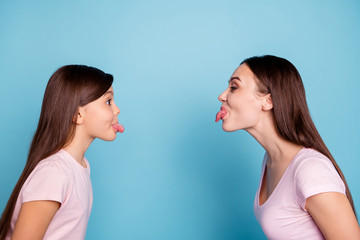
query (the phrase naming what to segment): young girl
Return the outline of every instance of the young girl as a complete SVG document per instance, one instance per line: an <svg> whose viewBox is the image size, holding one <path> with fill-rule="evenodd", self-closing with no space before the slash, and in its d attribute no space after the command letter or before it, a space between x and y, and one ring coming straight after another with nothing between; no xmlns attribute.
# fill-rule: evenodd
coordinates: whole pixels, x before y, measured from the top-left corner
<svg viewBox="0 0 360 240"><path fill-rule="evenodd" d="M254 207L255 214L267 238L280 240L303 239L360 239L360 232L351 195L344 177L340 169L321 138L310 116L305 97L305 92L301 78L295 67L287 60L273 56L251 57L243 61L230 78L228 87L218 98L222 106L216 117L216 121L223 119L222 126L225 131L235 131L243 128L250 134L263 146L266 151L262 167L262 176L255 200Z"/></svg>
<svg viewBox="0 0 360 240"><path fill-rule="evenodd" d="M90 166L84 155L90 144L96 137L108 141L115 140L117 132L121 132L125 129L118 123L117 117L120 111L114 102L114 92L112 87L113 77L96 68L79 65L69 65L60 68L52 75L46 87L38 126L31 144L26 165L12 193L1 218L0 227L0 239L84 239L92 205L92 187L90 177Z"/></svg>

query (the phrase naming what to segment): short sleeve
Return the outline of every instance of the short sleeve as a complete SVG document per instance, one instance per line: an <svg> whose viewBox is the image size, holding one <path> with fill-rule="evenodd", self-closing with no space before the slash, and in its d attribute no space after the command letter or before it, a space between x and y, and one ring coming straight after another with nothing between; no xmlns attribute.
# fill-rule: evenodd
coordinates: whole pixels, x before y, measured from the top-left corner
<svg viewBox="0 0 360 240"><path fill-rule="evenodd" d="M22 195L23 202L35 201L44 200L49 200L56 201L62 203L64 202L69 186L69 180L67 175L63 168L59 164L55 162L51 162L41 163L35 168L31 174L28 179Z"/></svg>
<svg viewBox="0 0 360 240"><path fill-rule="evenodd" d="M296 194L300 205L305 211L305 202L307 198L320 193L331 192L337 192L341 193L346 194L345 186L343 182L332 163L328 159L314 158L308 158L310 159L305 159L300 163L295 172L295 182Z"/></svg>

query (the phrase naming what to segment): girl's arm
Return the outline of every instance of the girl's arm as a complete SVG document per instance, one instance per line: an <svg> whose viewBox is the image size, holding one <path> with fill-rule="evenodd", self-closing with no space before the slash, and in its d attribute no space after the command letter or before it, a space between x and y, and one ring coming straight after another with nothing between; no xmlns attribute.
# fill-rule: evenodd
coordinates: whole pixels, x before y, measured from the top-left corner
<svg viewBox="0 0 360 240"><path fill-rule="evenodd" d="M326 239L331 240L360 240L360 228L356 218L349 201L345 195L337 192L327 192L325 193L321 193L310 197L306 199L306 203L305 208L310 214Z"/></svg>
<svg viewBox="0 0 360 240"><path fill-rule="evenodd" d="M26 239L28 240L43 239L46 231L50 223L60 206L60 202L50 201L31 201L23 203L15 226L13 234L11 239L14 240Z"/></svg>

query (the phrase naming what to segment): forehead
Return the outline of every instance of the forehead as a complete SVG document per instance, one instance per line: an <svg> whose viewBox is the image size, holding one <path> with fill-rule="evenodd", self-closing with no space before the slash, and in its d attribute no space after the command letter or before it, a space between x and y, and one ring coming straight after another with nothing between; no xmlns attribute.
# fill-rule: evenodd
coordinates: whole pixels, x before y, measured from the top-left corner
<svg viewBox="0 0 360 240"><path fill-rule="evenodd" d="M248 78L254 79L254 75L249 67L245 64L241 64L234 72L231 77L238 77L243 80L242 78L244 78L244 80Z"/></svg>
<svg viewBox="0 0 360 240"><path fill-rule="evenodd" d="M114 91L112 85L108 90L107 92L113 92Z"/></svg>
<svg viewBox="0 0 360 240"><path fill-rule="evenodd" d="M104 93L103 97L104 97L108 95L113 95L114 91L112 86Z"/></svg>

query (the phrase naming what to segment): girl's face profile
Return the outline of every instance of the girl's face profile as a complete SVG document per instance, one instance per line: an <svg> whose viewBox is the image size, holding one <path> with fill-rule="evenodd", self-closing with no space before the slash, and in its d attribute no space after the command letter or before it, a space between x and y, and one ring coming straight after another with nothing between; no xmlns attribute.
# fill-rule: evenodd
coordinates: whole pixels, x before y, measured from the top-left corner
<svg viewBox="0 0 360 240"><path fill-rule="evenodd" d="M102 96L96 100L80 108L79 112L82 118L82 122L81 126L86 136L92 138L99 138L103 140L111 141L116 138L116 129L112 126L118 122L117 116L120 112L120 109L116 105L114 101L114 91L111 86L108 91Z"/></svg>
<svg viewBox="0 0 360 240"><path fill-rule="evenodd" d="M222 107L226 109L226 115L222 118L223 122L222 126L225 131L235 131L241 129L247 130L252 127L256 126L259 120L262 109L263 98L257 93L257 87L254 75L250 69L246 64L242 64L235 70L230 79L228 87L218 98L221 103L222 101Z"/></svg>

